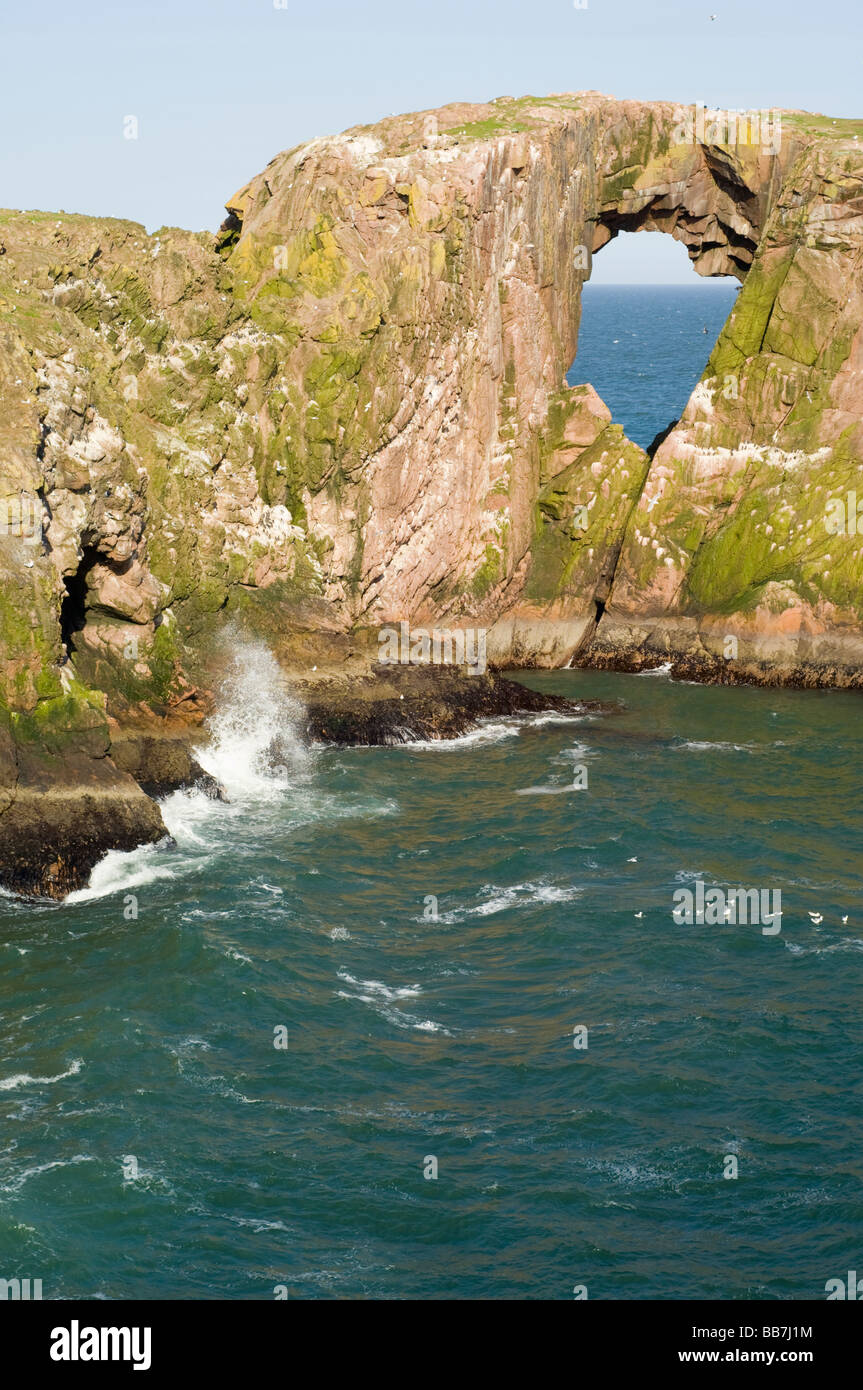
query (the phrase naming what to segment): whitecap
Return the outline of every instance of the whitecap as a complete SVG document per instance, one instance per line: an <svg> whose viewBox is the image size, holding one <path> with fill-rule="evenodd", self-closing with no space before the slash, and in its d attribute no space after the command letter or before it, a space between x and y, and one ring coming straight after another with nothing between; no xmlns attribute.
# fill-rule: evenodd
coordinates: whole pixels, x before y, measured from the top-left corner
<svg viewBox="0 0 863 1390"><path fill-rule="evenodd" d="M406 740L401 746L407 749L424 751L459 748L498 743L510 738L519 736L523 730L555 724L568 724L589 720L594 717L591 711L552 711L527 712L498 719L488 718L479 720L477 727L450 739Z"/></svg>
<svg viewBox="0 0 863 1390"><path fill-rule="evenodd" d="M446 1036L453 1036L444 1026L429 1019L422 1020L391 1005L372 995L364 994L354 994L348 991L338 990L335 997L361 1002L369 1006L381 1017L395 1026L404 1029L411 1029L424 1032L440 1033Z"/></svg>
<svg viewBox="0 0 863 1390"><path fill-rule="evenodd" d="M529 905L562 903L569 902L580 896L583 890L577 885L560 885L528 882L501 888L488 884L482 891L486 896L484 900L472 906L461 906L441 915L440 920L447 924L455 924L473 917L483 918L511 908Z"/></svg>
<svg viewBox="0 0 863 1390"><path fill-rule="evenodd" d="M722 751L745 752L760 751L757 744L739 744L728 742L718 742L689 740L673 745L674 751L688 750L693 751Z"/></svg>
<svg viewBox="0 0 863 1390"><path fill-rule="evenodd" d="M82 1163L97 1162L96 1157L88 1154L78 1154L67 1160L54 1160L28 1168L0 1185L0 1190L9 1193L17 1192L32 1178L54 1169L75 1166Z"/></svg>
<svg viewBox="0 0 863 1390"><path fill-rule="evenodd" d="M174 869L159 861L159 846L147 845L129 852L112 850L93 868L87 887L69 893L65 901L69 904L83 903L154 883L158 881L174 879L177 875Z"/></svg>
<svg viewBox="0 0 863 1390"><path fill-rule="evenodd" d="M243 1218L229 1213L225 1213L227 1220L239 1226L252 1228L255 1234L273 1230L287 1231L289 1228L281 1221L269 1221L262 1218Z"/></svg>
<svg viewBox="0 0 863 1390"><path fill-rule="evenodd" d="M392 989L382 982L373 980L358 980L341 967L337 972L338 979L390 1001L402 998L410 998L417 997L422 991L419 985Z"/></svg>
<svg viewBox="0 0 863 1390"><path fill-rule="evenodd" d="M849 951L858 952L863 951L863 940L856 938L843 938L837 941L806 947L800 946L786 940L782 941L787 949L796 955L823 955Z"/></svg>
<svg viewBox="0 0 863 1390"><path fill-rule="evenodd" d="M585 758L597 756L597 750L584 743L579 742L574 744L569 748L562 750L553 761L579 761Z"/></svg>
<svg viewBox="0 0 863 1390"><path fill-rule="evenodd" d="M449 751L498 743L506 739L517 736L520 731L517 723L491 722L483 722L476 728L450 739L406 740L400 747L413 751Z"/></svg>
<svg viewBox="0 0 863 1390"><path fill-rule="evenodd" d="M344 969L339 969L336 976L345 983L354 986L358 993L348 990L336 990L336 997L361 1002L370 1007L381 1017L396 1027L430 1033L440 1033L446 1036L451 1036L450 1032L442 1025L430 1019L422 1019L395 1006L394 1001L418 996L422 992L418 985L393 989L377 980L359 981Z"/></svg>
<svg viewBox="0 0 863 1390"><path fill-rule="evenodd" d="M544 786L542 785L516 789L516 795L558 795L576 791L586 790L574 784L566 784L559 786Z"/></svg>
<svg viewBox="0 0 863 1390"><path fill-rule="evenodd" d="M15 1090L24 1085L44 1085L53 1084L76 1074L81 1071L84 1064L82 1059L78 1058L73 1060L68 1070L54 1076L38 1077L25 1073L20 1073L4 1079L0 1079L0 1091L8 1091Z"/></svg>
<svg viewBox="0 0 863 1390"><path fill-rule="evenodd" d="M593 719L595 717L592 711L574 711L570 712L554 710L530 713L516 717L519 722L530 727L541 727L554 724L569 724L576 721L581 722Z"/></svg>

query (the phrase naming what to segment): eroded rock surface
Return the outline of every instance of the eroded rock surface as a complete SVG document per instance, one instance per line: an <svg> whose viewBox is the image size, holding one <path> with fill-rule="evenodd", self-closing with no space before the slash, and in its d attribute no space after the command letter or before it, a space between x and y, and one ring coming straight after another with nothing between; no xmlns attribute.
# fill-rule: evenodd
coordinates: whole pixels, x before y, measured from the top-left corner
<svg viewBox="0 0 863 1390"><path fill-rule="evenodd" d="M861 455L863 169L858 124L789 112L754 144L671 104L625 102L590 93L447 107L316 140L281 155L232 198L219 236L47 213L0 213L0 686L5 744L0 840L25 787L19 771L50 744L54 759L81 752L81 727L96 730L105 747L86 753L88 774L117 789L109 721L201 719L227 620L269 639L286 668L304 672L337 653L347 672L367 673L376 630L387 623L488 628L489 657L499 665L644 664L671 656L704 675L737 670L743 678L858 685L863 652L858 535L827 531L828 503L853 491ZM651 459L625 437L589 384L567 388L591 257L619 230L663 229L684 242L700 274L736 274L743 288L685 413ZM159 832L146 800L138 808L143 840Z"/></svg>

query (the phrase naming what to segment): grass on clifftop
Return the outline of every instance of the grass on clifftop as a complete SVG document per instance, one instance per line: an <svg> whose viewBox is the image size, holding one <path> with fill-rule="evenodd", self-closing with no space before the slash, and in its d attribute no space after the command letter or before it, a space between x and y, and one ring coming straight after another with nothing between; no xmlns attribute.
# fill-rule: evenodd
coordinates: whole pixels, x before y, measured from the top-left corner
<svg viewBox="0 0 863 1390"><path fill-rule="evenodd" d="M506 134L516 134L537 128L539 122L530 116L530 108L542 106L560 110L580 110L580 102L574 98L525 96L517 99L501 98L489 104L496 108L495 114L476 121L445 128L443 132L458 139L473 139L480 140Z"/></svg>
<svg viewBox="0 0 863 1390"><path fill-rule="evenodd" d="M838 139L847 139L857 136L863 141L863 118L832 118L823 115L804 112L782 112L782 121L789 126L810 133L832 136Z"/></svg>

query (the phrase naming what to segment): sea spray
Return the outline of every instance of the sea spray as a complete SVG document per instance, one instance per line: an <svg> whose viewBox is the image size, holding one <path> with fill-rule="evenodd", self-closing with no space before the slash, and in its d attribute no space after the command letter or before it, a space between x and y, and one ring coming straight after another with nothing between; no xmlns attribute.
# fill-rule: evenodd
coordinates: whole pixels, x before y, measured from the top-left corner
<svg viewBox="0 0 863 1390"><path fill-rule="evenodd" d="M302 737L303 706L289 695L275 657L265 644L230 630L225 635L224 675L216 691L215 710L205 726L207 739L195 752L199 763L224 788L227 804L195 788L173 792L159 803L169 839L157 845L145 845L129 852L111 851L95 867L87 887L70 895L66 902L74 904L121 893L136 900L136 891L160 880L205 873L211 863L235 838L235 818L267 806L307 781L311 757Z"/></svg>
<svg viewBox="0 0 863 1390"><path fill-rule="evenodd" d="M282 674L272 653L263 642L242 638L230 633L229 663L218 689L215 712L208 721L209 742L196 752L202 767L222 785L231 801L259 800L276 796L307 775L309 755L301 735L303 712L301 704L287 692Z"/></svg>

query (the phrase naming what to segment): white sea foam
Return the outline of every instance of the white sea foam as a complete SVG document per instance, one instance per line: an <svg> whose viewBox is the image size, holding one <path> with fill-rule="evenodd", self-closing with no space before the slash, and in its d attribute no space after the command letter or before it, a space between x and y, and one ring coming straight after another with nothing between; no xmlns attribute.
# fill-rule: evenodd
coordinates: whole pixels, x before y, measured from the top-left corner
<svg viewBox="0 0 863 1390"><path fill-rule="evenodd" d="M217 708L206 727L208 739L195 753L200 765L223 787L229 802L217 800L196 789L174 792L161 801L162 817L172 842L142 846L130 852L111 851L94 867L87 887L69 894L67 903L82 903L202 871L223 845L232 819L247 813L249 806L275 801L307 778L310 757L301 735L302 706L288 694L276 660L265 644L241 639L233 632L227 672L217 696ZM281 891L262 883L269 892Z"/></svg>
<svg viewBox="0 0 863 1390"><path fill-rule="evenodd" d="M371 995L353 994L348 991L340 990L336 992L337 997L352 1000L358 1000L372 1007L377 1014L396 1027L431 1033L440 1033L446 1036L451 1036L451 1032L442 1025L430 1019L421 1019L392 1006Z"/></svg>
<svg viewBox="0 0 863 1390"><path fill-rule="evenodd" d="M337 972L337 977L344 983L354 988L335 991L337 997L361 1002L372 1008L379 1016L399 1028L452 1036L444 1026L430 1019L422 1019L397 1007L394 1001L417 997L422 992L420 986L415 985L393 988L377 980L358 980L341 967Z"/></svg>
<svg viewBox="0 0 863 1390"><path fill-rule="evenodd" d="M597 750L590 747L586 744L580 742L575 744L571 747L562 751L554 761L580 761L587 757L596 756Z"/></svg>
<svg viewBox="0 0 863 1390"><path fill-rule="evenodd" d="M671 673L672 667L672 662L667 662L653 668L635 673L637 675L647 677L665 676Z"/></svg>
<svg viewBox="0 0 863 1390"><path fill-rule="evenodd" d="M585 786L577 784L574 780L566 783L536 784L528 787L516 789L516 795L529 795L533 796L560 795L585 791ZM583 743L576 743L570 748L564 750L551 760L555 764L568 763L580 764L585 758L596 756L596 750Z"/></svg>
<svg viewBox="0 0 863 1390"><path fill-rule="evenodd" d="M849 951L858 953L863 951L863 940L856 938L843 938L837 941L806 947L784 939L783 944L787 950L796 955L819 955L832 954L838 952L843 953Z"/></svg>
<svg viewBox="0 0 863 1390"><path fill-rule="evenodd" d="M238 1226L251 1228L255 1234L273 1230L285 1231L289 1229L283 1221L269 1221L262 1218L245 1218L226 1213L227 1220Z"/></svg>
<svg viewBox="0 0 863 1390"><path fill-rule="evenodd" d="M420 986L416 985L392 989L380 981L370 980L358 980L345 970L341 968L337 971L338 978L363 990L374 996L382 997L388 1001L392 1001L403 998L415 998L422 992Z"/></svg>
<svg viewBox="0 0 863 1390"><path fill-rule="evenodd" d="M562 785L552 786L540 785L516 789L516 795L558 795L583 790L570 783Z"/></svg>
<svg viewBox="0 0 863 1390"><path fill-rule="evenodd" d="M0 1185L0 1191L11 1193L17 1192L33 1177L41 1176L42 1174L58 1168L65 1168L83 1163L96 1162L95 1156L87 1154L78 1154L66 1160L54 1160L25 1169Z"/></svg>
<svg viewBox="0 0 863 1390"><path fill-rule="evenodd" d="M177 1072L186 1081L197 1088L246 1105L263 1104L261 1099L248 1097L233 1085L230 1078L220 1073L204 1073L195 1051L211 1052L212 1048L205 1040L197 1037L188 1037L175 1045L167 1044L167 1051L177 1059Z"/></svg>
<svg viewBox="0 0 863 1390"><path fill-rule="evenodd" d="M576 885L558 885L539 882L535 883L530 882L501 888L493 885L487 885L481 890L484 896L481 901L471 906L458 907L441 915L439 920L446 924L455 924L471 918L483 918L511 908L540 904L549 905L569 902L580 896L582 889Z"/></svg>
<svg viewBox="0 0 863 1390"><path fill-rule="evenodd" d="M65 901L70 904L82 903L145 886L160 880L172 879L176 877L175 869L159 860L160 851L158 846L146 845L129 852L111 851L93 868L87 887L70 893Z"/></svg>
<svg viewBox="0 0 863 1390"><path fill-rule="evenodd" d="M673 746L675 751L689 750L694 751L712 751L745 752L760 751L758 744L739 744L728 742L719 742L688 740Z"/></svg>
<svg viewBox="0 0 863 1390"><path fill-rule="evenodd" d="M84 1064L83 1059L77 1058L72 1061L68 1070L54 1076L38 1077L25 1073L20 1073L4 1079L0 1079L0 1091L11 1091L27 1085L44 1085L53 1084L76 1074L81 1071Z"/></svg>
<svg viewBox="0 0 863 1390"><path fill-rule="evenodd" d="M498 719L490 718L480 720L477 727L450 739L418 740L409 740L398 746L424 752L435 751L457 751L465 748L495 744L520 735L525 729L541 727L554 724L569 724L588 720L593 717L590 712L543 711L502 717Z"/></svg>
<svg viewBox="0 0 863 1390"><path fill-rule="evenodd" d="M559 710L543 711L516 716L520 723L529 727L540 727L553 724L569 724L575 722L582 722L590 720L595 717L590 711L576 712L570 712Z"/></svg>
<svg viewBox="0 0 863 1390"><path fill-rule="evenodd" d="M451 739L421 740L411 740L397 746L408 749L425 752L436 751L457 751L466 747L480 746L502 742L506 739L518 736L520 730L517 722L489 721L482 723L476 728Z"/></svg>
<svg viewBox="0 0 863 1390"><path fill-rule="evenodd" d="M202 767L215 778L233 800L244 801L275 797L294 784L307 769L309 753L298 734L303 707L289 694L273 653L263 643L234 639L229 668L219 691L216 712L208 722L209 742L198 750L198 759Z"/></svg>
<svg viewBox="0 0 863 1390"><path fill-rule="evenodd" d="M627 1189L669 1187L673 1190L679 1190L679 1180L674 1173L660 1171L648 1164L641 1164L635 1161L625 1162L602 1161L586 1165L600 1171L612 1181L617 1182Z"/></svg>

